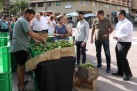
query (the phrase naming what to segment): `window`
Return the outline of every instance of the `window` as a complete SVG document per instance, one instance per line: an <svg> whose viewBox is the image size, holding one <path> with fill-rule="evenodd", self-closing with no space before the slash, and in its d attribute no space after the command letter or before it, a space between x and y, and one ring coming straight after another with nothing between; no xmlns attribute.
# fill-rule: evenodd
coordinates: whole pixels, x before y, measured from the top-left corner
<svg viewBox="0 0 137 91"><path fill-rule="evenodd" d="M93 6L96 6L96 2L93 2Z"/></svg>
<svg viewBox="0 0 137 91"><path fill-rule="evenodd" d="M39 2L38 5L38 7L43 7L44 5L44 3L43 2Z"/></svg>
<svg viewBox="0 0 137 91"><path fill-rule="evenodd" d="M51 6L51 2L47 2L47 4L46 2L47 6Z"/></svg>
<svg viewBox="0 0 137 91"><path fill-rule="evenodd" d="M79 6L90 6L90 1L82 1L80 0L78 3Z"/></svg>
<svg viewBox="0 0 137 91"><path fill-rule="evenodd" d="M32 8L33 7L36 7L36 3L31 3Z"/></svg>
<svg viewBox="0 0 137 91"><path fill-rule="evenodd" d="M61 6L61 1L56 1L56 6Z"/></svg>
<svg viewBox="0 0 137 91"><path fill-rule="evenodd" d="M100 2L99 5L101 8L103 5L103 3Z"/></svg>
<svg viewBox="0 0 137 91"><path fill-rule="evenodd" d="M109 8L109 4L107 4L107 8Z"/></svg>
<svg viewBox="0 0 137 91"><path fill-rule="evenodd" d="M79 1L78 4L80 6L84 6L85 1L84 3L84 1Z"/></svg>
<svg viewBox="0 0 137 91"><path fill-rule="evenodd" d="M112 8L115 9L117 7L114 5L112 5Z"/></svg>
<svg viewBox="0 0 137 91"><path fill-rule="evenodd" d="M72 5L71 4L71 1L67 1L66 4L68 6Z"/></svg>
<svg viewBox="0 0 137 91"><path fill-rule="evenodd" d="M85 1L85 6L90 6L90 1Z"/></svg>

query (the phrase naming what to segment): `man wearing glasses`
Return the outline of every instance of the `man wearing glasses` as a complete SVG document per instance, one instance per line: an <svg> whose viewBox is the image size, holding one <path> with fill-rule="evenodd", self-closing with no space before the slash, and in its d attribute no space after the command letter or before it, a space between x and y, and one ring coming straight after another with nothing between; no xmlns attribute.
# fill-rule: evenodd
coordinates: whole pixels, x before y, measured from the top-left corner
<svg viewBox="0 0 137 91"><path fill-rule="evenodd" d="M128 61L126 57L127 57L127 54L131 46L132 38L133 26L131 22L126 18L126 14L125 10L119 10L117 14L117 17L119 21L116 26L116 33L114 37L112 38L115 39L116 39L117 43L115 48L116 54L117 63L118 71L116 73L112 73L112 75L123 76L124 73L124 79L122 80L126 80L125 81L130 79L131 76L132 78L132 73L130 69Z"/></svg>

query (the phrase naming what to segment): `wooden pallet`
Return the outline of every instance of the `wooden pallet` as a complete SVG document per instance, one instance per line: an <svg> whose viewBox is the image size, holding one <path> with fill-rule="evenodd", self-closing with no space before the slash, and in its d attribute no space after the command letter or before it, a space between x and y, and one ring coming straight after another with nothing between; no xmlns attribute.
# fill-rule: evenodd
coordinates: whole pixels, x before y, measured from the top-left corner
<svg viewBox="0 0 137 91"><path fill-rule="evenodd" d="M77 81L79 87L82 83L83 83L89 86L86 87L88 87L92 90L96 90L96 80L93 79L89 81L87 80L81 79L83 78L78 77L78 83Z"/></svg>

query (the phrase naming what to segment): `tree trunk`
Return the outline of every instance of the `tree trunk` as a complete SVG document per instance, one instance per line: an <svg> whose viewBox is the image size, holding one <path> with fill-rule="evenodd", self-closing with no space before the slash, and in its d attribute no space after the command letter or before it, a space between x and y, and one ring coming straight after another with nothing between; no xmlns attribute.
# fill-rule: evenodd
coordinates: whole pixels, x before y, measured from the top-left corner
<svg viewBox="0 0 137 91"><path fill-rule="evenodd" d="M25 8L21 8L21 16L23 16L25 12Z"/></svg>

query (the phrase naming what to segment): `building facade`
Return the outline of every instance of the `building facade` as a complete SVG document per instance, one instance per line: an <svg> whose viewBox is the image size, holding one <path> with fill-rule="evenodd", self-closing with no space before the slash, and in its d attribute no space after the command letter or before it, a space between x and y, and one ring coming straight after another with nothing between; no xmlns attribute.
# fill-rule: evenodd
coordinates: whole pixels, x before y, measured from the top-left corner
<svg viewBox="0 0 137 91"><path fill-rule="evenodd" d="M127 17L129 13L129 9L131 5L127 0L29 0L32 5L36 10L36 12L41 12L46 11L50 14L59 15L61 13L69 13L73 12L84 11L86 13L91 13L95 14L96 11L100 9L103 9L105 13L105 17L106 17L112 20L112 22L114 21L116 16L116 12L120 9L122 9L126 10L127 15Z"/></svg>

